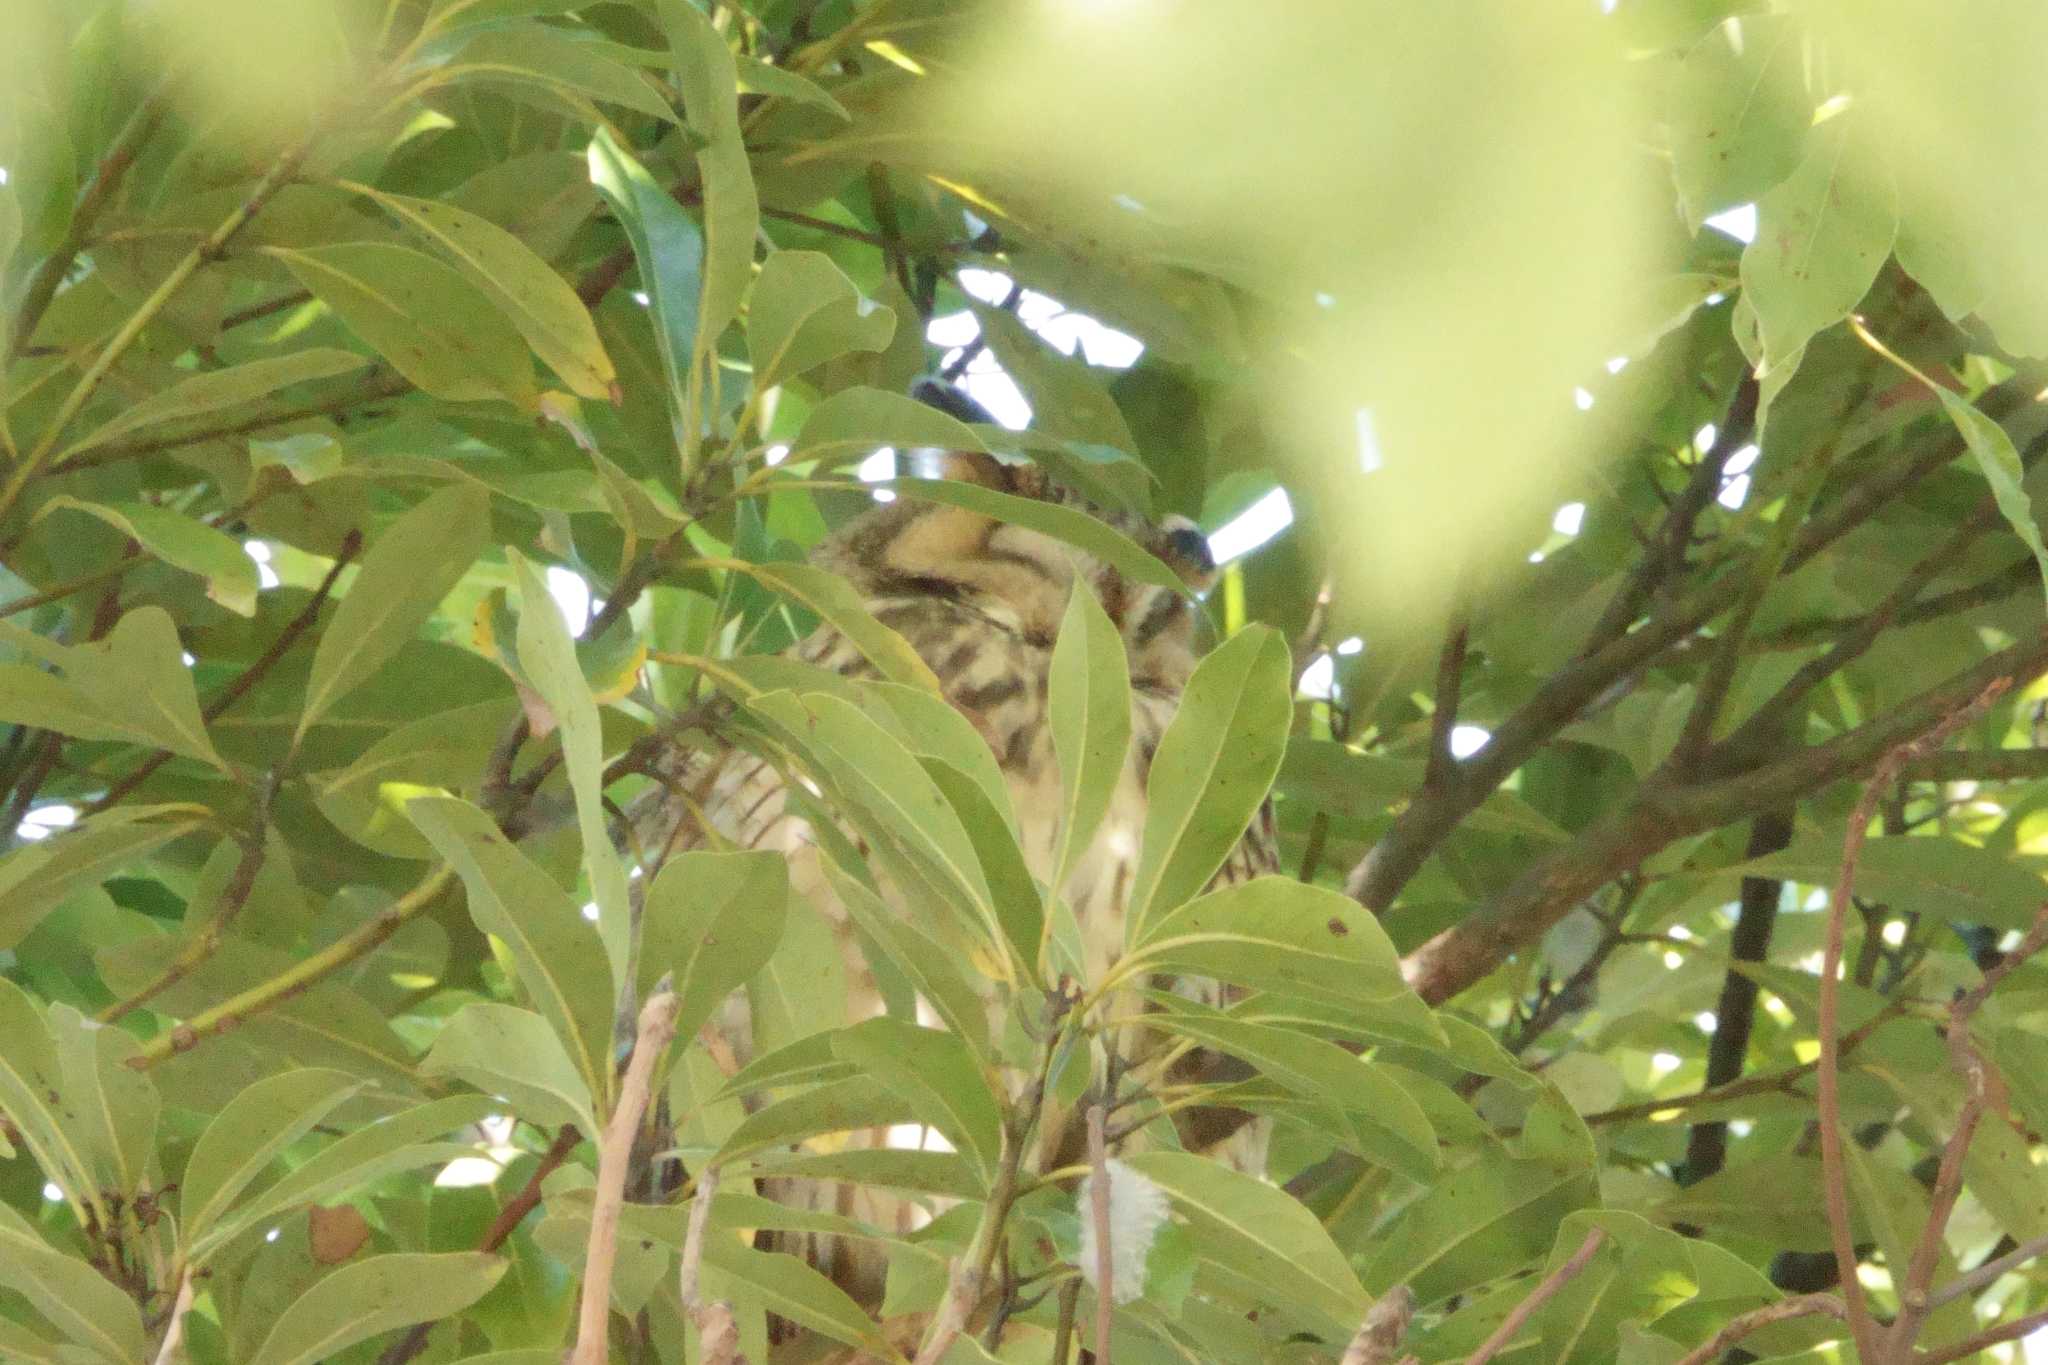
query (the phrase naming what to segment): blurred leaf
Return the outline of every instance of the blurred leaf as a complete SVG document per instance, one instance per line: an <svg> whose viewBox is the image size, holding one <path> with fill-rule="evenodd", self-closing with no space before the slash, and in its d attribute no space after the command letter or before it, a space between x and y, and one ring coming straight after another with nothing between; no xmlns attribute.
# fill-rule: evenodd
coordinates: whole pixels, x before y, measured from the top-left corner
<svg viewBox="0 0 2048 1365"><path fill-rule="evenodd" d="M364 359L350 352L324 348L313 348L197 375L150 396L71 445L58 456L58 461L146 426L191 417L253 401L290 385L343 374L362 368Z"/></svg>
<svg viewBox="0 0 2048 1365"><path fill-rule="evenodd" d="M930 1030L896 1018L871 1019L834 1035L834 1053L909 1103L916 1120L935 1127L976 1166L983 1181L992 1182L1001 1159L1003 1119L997 1098L990 1091L988 1078L958 1034Z"/></svg>
<svg viewBox="0 0 2048 1365"><path fill-rule="evenodd" d="M1784 368L1814 334L1845 317L1862 299L1889 254L1897 230L1897 210L1889 173L1866 152L1854 115L1842 115L1815 130L1806 155L1790 178L1759 199L1756 236L1743 253L1740 272L1745 297L1753 308L1761 330L1764 371Z"/></svg>
<svg viewBox="0 0 2048 1365"><path fill-rule="evenodd" d="M633 248L654 320L654 336L665 376L675 448L681 453L693 450L700 434L685 427L695 358L699 354L700 294L704 287L705 245L703 233L637 160L615 142L607 129L600 128L587 148L591 179L612 207Z"/></svg>
<svg viewBox="0 0 2048 1365"><path fill-rule="evenodd" d="M503 1096L515 1113L540 1126L554 1128L571 1123L588 1136L601 1132L593 1107L593 1093L557 1033L538 1013L505 1005L481 1002L465 1005L441 1031L420 1069L427 1075L455 1075L491 1095Z"/></svg>
<svg viewBox="0 0 2048 1365"><path fill-rule="evenodd" d="M1788 176L1798 164L1814 103L1803 91L1804 35L1790 19L1759 13L1724 22L1700 40L1684 58L1665 104L1672 128L1674 175L1688 223L1696 231L1704 218L1758 198Z"/></svg>
<svg viewBox="0 0 2048 1365"><path fill-rule="evenodd" d="M216 1245L206 1235L231 1212L239 1198L282 1152L363 1087L357 1080L340 1072L308 1069L287 1071L261 1079L242 1091L207 1126L186 1163L180 1183L181 1235L194 1248Z"/></svg>
<svg viewBox="0 0 2048 1365"><path fill-rule="evenodd" d="M996 358L1031 401L1034 427L1052 436L1084 443L1099 443L1127 453L1136 451L1136 442L1114 402L1083 360L1058 354L1008 311L977 305L972 309Z"/></svg>
<svg viewBox="0 0 2048 1365"><path fill-rule="evenodd" d="M559 606L522 555L508 549L522 602L517 629L517 651L523 671L553 713L574 798L583 845L583 865L597 910L597 931L610 963L609 981L622 982L628 973L633 929L624 866L613 846L604 809L604 749L598 712Z"/></svg>
<svg viewBox="0 0 2048 1365"><path fill-rule="evenodd" d="M459 76L527 83L574 92L673 122L677 117L654 87L638 72L607 57L597 45L578 40L563 30L535 23L517 22L484 30L458 51L452 71Z"/></svg>
<svg viewBox="0 0 2048 1365"><path fill-rule="evenodd" d="M0 950L12 949L56 906L81 887L98 884L129 863L202 826L205 814L192 807L122 807L94 816L76 828L0 856ZM7 669L0 665L0 681L5 679Z"/></svg>
<svg viewBox="0 0 2048 1365"><path fill-rule="evenodd" d="M780 854L765 851L723 853L687 849L668 858L648 888L641 922L637 992L643 1000L663 974L672 974L679 1007L676 1030L678 1038L693 1038L730 994L761 970L780 944L790 895L788 865Z"/></svg>
<svg viewBox="0 0 2048 1365"><path fill-rule="evenodd" d="M1135 582L1157 586L1185 595L1190 589L1171 568L1120 530L1094 516L1070 506L1011 494L962 481L937 479L895 479L880 485L907 497L958 506L1006 524L1026 527L1082 550L1114 568Z"/></svg>
<svg viewBox="0 0 2048 1365"><path fill-rule="evenodd" d="M48 1247L14 1211L0 1204L0 1284L24 1296L55 1327L83 1350L83 1358L113 1365L133 1365L149 1356L142 1325L135 1303L91 1265ZM61 1356L67 1363L80 1357Z"/></svg>
<svg viewBox="0 0 2048 1365"><path fill-rule="evenodd" d="M1186 1153L1159 1151L1125 1156L1125 1162L1164 1189L1191 1226L1198 1258L1224 1268L1262 1300L1309 1309L1345 1333L1354 1332L1371 1300L1342 1254L1315 1216L1276 1186Z"/></svg>
<svg viewBox="0 0 2048 1365"><path fill-rule="evenodd" d="M812 81L794 72L743 54L734 54L732 59L736 69L738 87L747 92L796 101L822 109L841 119L851 121L852 115L830 93Z"/></svg>
<svg viewBox="0 0 2048 1365"><path fill-rule="evenodd" d="M305 702L295 734L300 737L341 698L376 674L416 632L482 553L489 531L489 499L479 489L458 483L430 496L392 524L368 551L348 591L335 610L316 646Z"/></svg>
<svg viewBox="0 0 2048 1365"><path fill-rule="evenodd" d="M400 1326L450 1317L484 1296L503 1274L509 1264L502 1258L484 1253L462 1252L437 1255L393 1253L342 1266L315 1284L284 1312L251 1361L251 1365L315 1365L354 1344Z"/></svg>
<svg viewBox="0 0 2048 1365"><path fill-rule="evenodd" d="M1125 774L1132 730L1129 664L1124 641L1087 584L1075 581L1049 664L1048 721L1060 767L1062 802L1050 886L1063 887L1072 859L1089 846Z"/></svg>
<svg viewBox="0 0 2048 1365"><path fill-rule="evenodd" d="M265 248L403 376L428 394L456 402L501 398L530 411L537 401L530 359L522 339L486 293L437 260L397 243L364 241L295 248L276 246Z"/></svg>
<svg viewBox="0 0 2048 1365"><path fill-rule="evenodd" d="M2006 855L1952 839L1894 836L1869 839L1857 861L1856 891L1887 904L1897 911L2023 930L2029 925L2045 893L2042 876ZM1799 840L1784 851L1739 864L1721 873L1783 878L1818 887L1832 885L1840 868L1840 840L1823 835Z"/></svg>
<svg viewBox="0 0 2048 1365"><path fill-rule="evenodd" d="M865 299L828 256L815 252L786 250L771 253L755 281L748 312L747 335L756 392L850 351L880 351L887 345L898 321L892 311Z"/></svg>
<svg viewBox="0 0 2048 1365"><path fill-rule="evenodd" d="M255 563L237 541L206 524L160 507L141 503L106 504L86 502L63 494L50 499L37 514L38 520L52 510L71 508L98 518L140 544L144 551L169 564L205 578L208 598L244 617L255 615L258 575Z"/></svg>
<svg viewBox="0 0 2048 1365"><path fill-rule="evenodd" d="M946 450L978 451L987 449L974 429L935 408L903 394L856 386L834 393L812 409L791 447L788 460L818 459L826 466L868 456L875 448L888 444L899 448L931 447Z"/></svg>
<svg viewBox="0 0 2048 1365"><path fill-rule="evenodd" d="M57 667L63 678L21 663L0 664L0 718L82 738L142 744L227 769L209 739L176 628L161 607L143 606L125 614L104 639L69 648L46 640L0 620L0 642L12 644Z"/></svg>
<svg viewBox="0 0 2048 1365"><path fill-rule="evenodd" d="M464 276L498 306L537 353L577 395L595 400L609 397L617 380L613 365L597 335L595 324L574 289L530 248L499 226L445 203L387 193L356 184L350 187L372 199L442 250Z"/></svg>
<svg viewBox="0 0 2048 1365"><path fill-rule="evenodd" d="M1145 831L1126 913L1128 943L1153 938L1152 921L1200 893L1235 850L1258 811L1279 768L1292 718L1290 655L1282 637L1265 627L1254 627L1239 633L1203 659L1192 675L1149 767Z"/></svg>
<svg viewBox="0 0 2048 1365"><path fill-rule="evenodd" d="M754 563L734 560L708 561L709 566L745 574L776 593L801 603L854 645L886 679L938 695L941 687L931 669L901 636L874 618L861 594L840 577L811 565L778 562Z"/></svg>
<svg viewBox="0 0 2048 1365"><path fill-rule="evenodd" d="M1375 916L1344 895L1281 877L1262 877L1212 892L1158 915L1130 947L1123 971L1176 970L1337 1004L1371 1003L1406 993L1399 958Z"/></svg>
<svg viewBox="0 0 2048 1365"><path fill-rule="evenodd" d="M1565 1162L1514 1159L1495 1149L1466 1166L1446 1174L1388 1225L1362 1275L1365 1284L1384 1290L1396 1284L1408 1284L1425 1306L1518 1268L1542 1254L1551 1245L1559 1220L1594 1198L1593 1171Z"/></svg>
<svg viewBox="0 0 2048 1365"><path fill-rule="evenodd" d="M469 803L446 797L420 797L406 807L409 816L462 878L476 926L506 944L522 986L557 1036L585 1090L601 1111L608 1110L611 1095L615 978L597 929L584 919L567 893L527 856L509 844L488 815Z"/></svg>

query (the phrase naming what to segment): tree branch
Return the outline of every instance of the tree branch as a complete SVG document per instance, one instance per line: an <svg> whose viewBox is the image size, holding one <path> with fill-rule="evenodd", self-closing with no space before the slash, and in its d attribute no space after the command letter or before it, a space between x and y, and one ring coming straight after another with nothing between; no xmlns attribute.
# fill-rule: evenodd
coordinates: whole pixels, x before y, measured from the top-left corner
<svg viewBox="0 0 2048 1365"><path fill-rule="evenodd" d="M596 1186L584 1267L576 1340L566 1365L604 1365L609 1358L608 1339L611 1285L625 1182L636 1136L649 1099L656 1059L674 1035L680 1000L664 982L640 1010L636 1040L617 1101L601 1139Z"/></svg>
<svg viewBox="0 0 2048 1365"><path fill-rule="evenodd" d="M1347 1348L1339 1365L1392 1365L1410 1324L1415 1306L1414 1293L1405 1285L1395 1285L1379 1298L1367 1313L1358 1331Z"/></svg>
<svg viewBox="0 0 2048 1365"><path fill-rule="evenodd" d="M358 382L360 386L343 395L288 410L183 433L97 447L54 465L50 472L58 474L156 455L191 445L245 435L273 427L322 416L335 416L356 407L411 393L413 385L396 375Z"/></svg>
<svg viewBox="0 0 2048 1365"><path fill-rule="evenodd" d="M1595 1227L1571 1256L1545 1279L1509 1313L1496 1329L1466 1361L1466 1365L1485 1365L1510 1344L1534 1314L1553 1298L1590 1263L1606 1237L1604 1229Z"/></svg>
<svg viewBox="0 0 2048 1365"><path fill-rule="evenodd" d="M21 355L105 208L113 199L143 147L154 134L166 109L166 86L162 82L142 100L99 161L92 176L76 200L64 238L36 270L27 287L11 328L0 370L9 366Z"/></svg>
<svg viewBox="0 0 2048 1365"><path fill-rule="evenodd" d="M1424 787L1445 789L1457 781L1456 759L1451 747L1460 702L1463 672L1468 640L1468 626L1462 619L1455 622L1448 632L1439 657Z"/></svg>
<svg viewBox="0 0 2048 1365"><path fill-rule="evenodd" d="M1842 1301L1834 1295L1816 1294L1777 1301L1740 1315L1730 1321L1705 1343L1684 1355L1675 1365L1709 1365L1718 1360L1737 1342L1770 1325L1809 1316L1823 1315L1845 1320L1848 1311Z"/></svg>

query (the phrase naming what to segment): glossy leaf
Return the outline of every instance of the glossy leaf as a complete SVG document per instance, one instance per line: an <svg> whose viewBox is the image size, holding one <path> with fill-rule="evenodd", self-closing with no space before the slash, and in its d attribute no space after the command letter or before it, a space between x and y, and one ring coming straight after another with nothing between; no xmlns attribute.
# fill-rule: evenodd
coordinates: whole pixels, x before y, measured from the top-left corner
<svg viewBox="0 0 2048 1365"><path fill-rule="evenodd" d="M315 1365L356 1343L403 1325L444 1318L461 1311L486 1294L507 1270L506 1260L476 1251L439 1254L391 1253L342 1266L315 1284L282 1314L249 1365Z"/></svg>
<svg viewBox="0 0 2048 1365"><path fill-rule="evenodd" d="M354 186L438 248L463 276L492 300L539 355L573 391L586 398L607 398L617 376L588 312L572 287L520 240L493 223L441 201L392 194L363 186Z"/></svg>
<svg viewBox="0 0 2048 1365"><path fill-rule="evenodd" d="M1203 660L1190 679L1149 769L1145 829L1125 919L1130 942L1152 936L1151 920L1198 895L1234 850L1255 816L1279 768L1292 716L1290 656L1284 641L1269 629L1253 628L1237 634Z"/></svg>
<svg viewBox="0 0 2048 1365"><path fill-rule="evenodd" d="M608 131L600 128L587 149L591 177L626 231L640 268L640 279L654 319L654 336L666 385L672 433L677 451L692 451L699 434L688 427L690 376L699 345L699 309L705 269L705 243L701 229L672 199L639 161L615 142Z"/></svg>
<svg viewBox="0 0 2048 1365"><path fill-rule="evenodd" d="M431 496L390 526L372 545L316 647L297 733L300 737L341 698L370 679L394 657L482 553L489 530L487 497L473 487L455 484Z"/></svg>

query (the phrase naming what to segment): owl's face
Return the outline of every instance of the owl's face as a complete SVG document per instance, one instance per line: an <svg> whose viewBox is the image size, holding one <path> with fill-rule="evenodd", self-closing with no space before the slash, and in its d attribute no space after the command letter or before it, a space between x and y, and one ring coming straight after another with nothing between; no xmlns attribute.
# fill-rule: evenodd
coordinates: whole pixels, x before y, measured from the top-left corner
<svg viewBox="0 0 2048 1365"><path fill-rule="evenodd" d="M905 498L875 506L819 545L812 558L849 580L871 601L937 597L962 603L1001 628L1048 648L1055 639L1077 575L1087 581L1125 641L1134 686L1179 688L1194 665L1194 605L1186 596L1152 584L1133 582L1111 566L1062 541L954 506ZM1132 514L1105 510L1052 482L1034 465L1006 465L988 456L955 452L936 457L936 474L1012 494L1075 507L1119 530L1174 569L1193 592L1205 591L1216 575L1204 537L1190 521L1174 515L1155 525Z"/></svg>

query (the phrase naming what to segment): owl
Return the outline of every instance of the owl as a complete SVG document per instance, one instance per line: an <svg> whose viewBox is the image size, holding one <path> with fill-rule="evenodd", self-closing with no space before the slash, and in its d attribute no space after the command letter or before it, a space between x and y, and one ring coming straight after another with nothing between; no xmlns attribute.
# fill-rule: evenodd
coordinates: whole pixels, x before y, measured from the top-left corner
<svg viewBox="0 0 2048 1365"><path fill-rule="evenodd" d="M1145 822L1151 763L1197 659L1195 606L1186 596L1154 584L1132 582L1112 567L1042 533L948 504L904 498L874 505L820 544L810 559L853 585L874 617L901 635L937 676L947 699L988 743L1008 783L1027 864L1042 884L1052 876L1062 801L1060 778L1048 717L1050 660L1070 594L1085 582L1123 637L1131 680L1132 743L1107 816L1061 887L1080 927L1088 979L1098 979L1124 946L1124 910ZM785 775L764 758L739 751L714 759L677 750L661 775L665 791L635 814L640 846L658 860L662 851L714 843L780 852L790 860L793 887L832 924L844 960L851 999L849 1023L882 1012L881 996L850 921L823 875L811 827L786 798ZM983 453L932 453L939 476L1084 510L1128 535L1174 569L1198 592L1216 575L1204 536L1182 517L1151 526L1134 515L1104 510L1056 483L1036 466L1005 464ZM857 1217L897 1233L911 1231L922 1212L888 1192L776 1188L773 1197ZM1271 811L1262 809L1213 882L1224 886L1275 870L1277 855ZM879 1267L856 1264L861 1248L824 1239L796 1248L861 1298L880 1289ZM873 677L872 665L846 638L824 627L795 648L805 662L852 677ZM749 1051L743 1010L724 1016L725 1040L743 1064ZM1209 1004L1221 997L1216 983L1163 982ZM1235 1164L1263 1163L1262 1142L1234 1139Z"/></svg>

